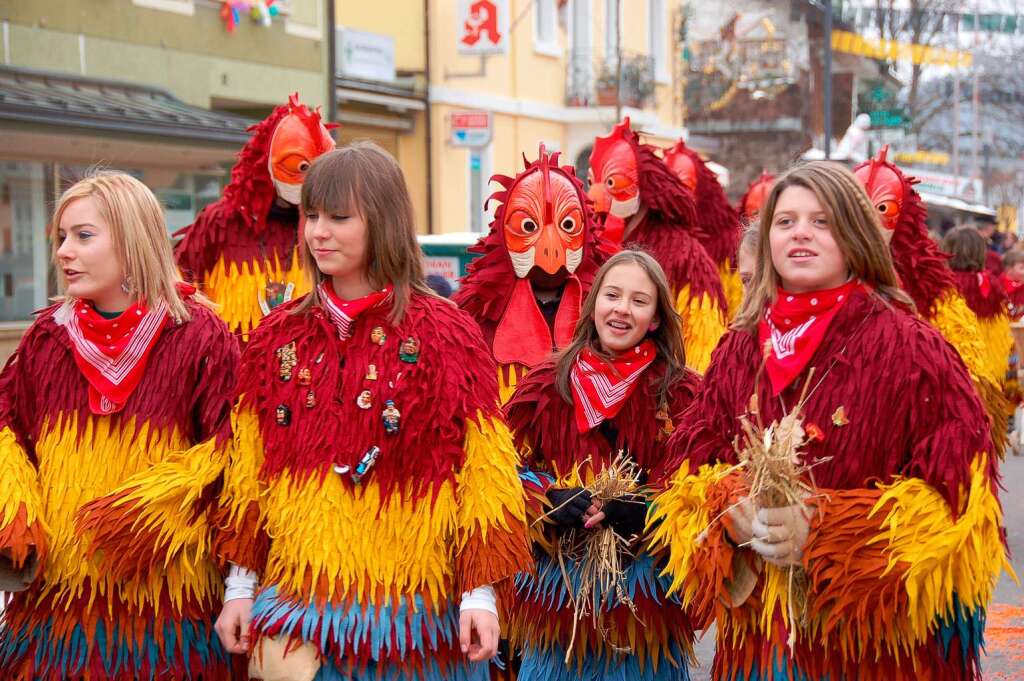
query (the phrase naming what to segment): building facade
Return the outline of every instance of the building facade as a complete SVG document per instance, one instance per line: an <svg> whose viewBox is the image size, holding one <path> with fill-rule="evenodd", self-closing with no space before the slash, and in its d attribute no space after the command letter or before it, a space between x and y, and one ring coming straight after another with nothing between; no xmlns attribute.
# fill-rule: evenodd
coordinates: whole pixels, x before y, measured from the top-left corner
<svg viewBox="0 0 1024 681"><path fill-rule="evenodd" d="M188 225L203 206L217 199L235 155L248 138L244 128L298 91L304 102L321 106L328 98L323 34L327 18L322 0L291 0L265 16L222 14L223 3L210 0L108 0L101 2L66 0L0 0L0 315L0 357L6 357L29 322L32 311L41 308L56 291L46 234L48 219L60 192L92 166L130 171L152 188L164 203L170 229Z"/></svg>

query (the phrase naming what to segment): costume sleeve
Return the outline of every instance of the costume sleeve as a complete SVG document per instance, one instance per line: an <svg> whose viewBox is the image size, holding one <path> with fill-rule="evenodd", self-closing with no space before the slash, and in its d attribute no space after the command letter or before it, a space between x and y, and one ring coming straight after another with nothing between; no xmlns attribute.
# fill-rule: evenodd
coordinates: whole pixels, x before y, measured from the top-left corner
<svg viewBox="0 0 1024 681"><path fill-rule="evenodd" d="M216 561L226 570L228 562L262 574L265 567L270 543L264 528L264 515L260 502L263 490L259 475L264 459L264 450L256 405L243 394L232 415L233 439L218 506L216 513L213 553Z"/></svg>
<svg viewBox="0 0 1024 681"><path fill-rule="evenodd" d="M532 570L532 560L527 539L524 494L518 475L518 458L511 433L498 406L496 371L479 332L460 348L460 357L448 369L459 383L467 409L464 418L464 461L456 477L457 499L457 528L456 561L457 592L464 593L485 585L493 585L498 593L500 607L508 604L512 591L512 578L517 572ZM459 317L470 318L460 311Z"/></svg>
<svg viewBox="0 0 1024 681"><path fill-rule="evenodd" d="M32 457L25 447L28 414L23 413L30 401L29 397L30 381L25 371L27 339L8 361L0 376L0 481L4 481L0 489L0 550L8 554L15 569L20 570L32 559L41 560L46 550L46 540L42 514L42 497L37 469Z"/></svg>
<svg viewBox="0 0 1024 681"><path fill-rule="evenodd" d="M988 603L1001 570L1012 571L1006 558L994 454L982 405L973 390L968 376L941 339L932 334L916 344L919 349L909 361L917 373L904 392L923 408L911 409L913 424L909 462L900 474L875 486L856 490L822 490L803 560L810 580L808 612L822 613L822 636L837 639L844 650L887 649L916 644L938 632L946 641L957 639L969 658L976 653Z"/></svg>
<svg viewBox="0 0 1024 681"><path fill-rule="evenodd" d="M191 334L182 342L204 350L198 369L198 377L190 409L194 444L187 449L170 453L164 460L130 477L111 493L87 504L80 510L77 525L80 531L91 534L89 552L103 552L105 567L119 579L134 577L182 557L196 570L209 555L211 536L208 514L212 507L220 480L228 460L231 438L230 414L239 358L238 342L212 314L204 310L193 312L193 324L201 325L201 334Z"/></svg>

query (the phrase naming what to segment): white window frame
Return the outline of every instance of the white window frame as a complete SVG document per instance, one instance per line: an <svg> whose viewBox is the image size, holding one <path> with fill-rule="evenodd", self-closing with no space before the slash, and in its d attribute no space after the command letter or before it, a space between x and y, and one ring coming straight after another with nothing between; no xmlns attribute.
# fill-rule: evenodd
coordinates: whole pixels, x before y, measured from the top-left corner
<svg viewBox="0 0 1024 681"><path fill-rule="evenodd" d="M195 4L194 0L131 0L132 4L136 6L179 14L189 16L194 16L195 12Z"/></svg>
<svg viewBox="0 0 1024 681"><path fill-rule="evenodd" d="M670 84L671 76L669 68L668 47L668 32L669 28L667 6L665 0L648 0L648 52L653 60L655 81L660 84Z"/></svg>
<svg viewBox="0 0 1024 681"><path fill-rule="evenodd" d="M539 54L554 57L562 57L562 50L558 38L558 12L555 0L534 0L532 9L533 15L533 25L534 51ZM541 31L542 21L549 35L543 35Z"/></svg>
<svg viewBox="0 0 1024 681"><path fill-rule="evenodd" d="M604 0L604 59L606 63L613 64L616 58L618 50L617 39L621 41L621 36L617 35L615 29L615 12L617 0ZM623 0L619 5L619 26L621 27L625 2Z"/></svg>
<svg viewBox="0 0 1024 681"><path fill-rule="evenodd" d="M493 143L489 143L483 147L471 147L466 150L466 195L467 199L466 210L466 231L476 233L487 234L494 214L495 205L492 201L489 206L487 200L491 193L490 188L490 180L492 173L492 153ZM480 156L479 183L481 206L476 208L473 204L473 171L471 166L473 154L477 152ZM479 232L473 229L473 216L478 210L481 216L481 228Z"/></svg>
<svg viewBox="0 0 1024 681"><path fill-rule="evenodd" d="M579 78L584 82L587 89L592 89L594 80L594 57L592 0L569 0L567 25L568 41L567 66L571 77L574 72L579 74ZM577 60L582 61L582 66L577 66Z"/></svg>

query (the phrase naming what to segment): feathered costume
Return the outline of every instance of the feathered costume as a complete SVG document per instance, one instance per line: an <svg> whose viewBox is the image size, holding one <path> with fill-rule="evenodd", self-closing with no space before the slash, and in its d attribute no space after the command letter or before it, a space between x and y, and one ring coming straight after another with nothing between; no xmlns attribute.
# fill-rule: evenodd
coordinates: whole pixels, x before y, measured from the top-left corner
<svg viewBox="0 0 1024 681"><path fill-rule="evenodd" d="M696 151L688 147L681 139L673 146L664 150L664 161L695 197L697 214L702 230L708 237L701 243L717 265L722 286L728 305L728 314L730 319L738 310L743 298L743 286L737 270L736 259L740 236L740 217L738 212L732 207L718 178Z"/></svg>
<svg viewBox="0 0 1024 681"><path fill-rule="evenodd" d="M498 365L498 379L501 402L505 404L526 372L570 341L580 313L580 307L601 264L615 247L598 239L593 210L572 166L558 166L558 152L549 156L542 144L537 162L524 160L525 169L514 178L498 174L490 179L503 187L489 198L498 202L489 233L468 250L482 255L471 263L453 300L477 321ZM540 305L535 294L539 288L559 291L550 305Z"/></svg>
<svg viewBox="0 0 1024 681"><path fill-rule="evenodd" d="M628 117L613 128L609 136L596 138L590 161L592 180L590 191L598 214L607 214L601 235L613 242L639 246L651 253L662 265L676 299L676 308L683 319L684 347L688 366L702 372L708 365L712 351L725 331L727 304L715 262L701 244L708 240L708 235L701 230L692 194L649 146L640 144L638 133L631 131ZM630 219L639 213L643 215L627 234Z"/></svg>
<svg viewBox="0 0 1024 681"><path fill-rule="evenodd" d="M1006 368L995 371L994 363L987 360L982 329L977 316L969 307L958 289L948 262L948 257L928 235L926 225L927 209L914 187L916 179L904 175L898 167L886 160L887 147L883 147L878 156L857 166L854 170L879 214L884 236L888 242L901 287L911 296L920 315L937 329L961 356L971 375L992 422L991 431L997 455L1002 458L1006 445L1008 405L1001 388Z"/></svg>
<svg viewBox="0 0 1024 681"><path fill-rule="evenodd" d="M335 147L327 130L335 125L322 125L319 110L313 111L299 103L297 93L291 96L287 104L277 107L268 118L250 128L253 138L243 147L221 199L203 209L193 224L180 230L175 236L182 237L175 250L179 266L187 278L197 283L204 293L218 304L220 314L230 329L244 340L273 307L305 293L309 287L302 272L297 247L301 222L298 209L302 179L314 159Z"/></svg>
<svg viewBox="0 0 1024 681"><path fill-rule="evenodd" d="M625 558L629 597L638 609L636 617L613 593L603 616L608 638L597 631L589 617L580 622L568 665L565 661L573 630L573 607L554 548L560 539L556 525L541 524L535 543L536 575L524 574L517 579L518 592L510 624L510 638L522 654L521 681L636 681L687 680L687 664L692 656L694 627L680 606L669 602L666 593L670 580L659 576L660 568L644 547L647 540L640 538L634 545L635 559ZM526 376L506 410L520 450L527 453L523 477L528 496L528 514L533 522L552 506L545 495L550 487L573 487L587 484L614 459L619 449L624 449L646 474L662 460L666 440L673 427L672 414L678 414L692 401L700 379L688 371L669 391L667 404L659 404L658 388L666 367L657 359L613 419L583 433L577 428L573 405L566 402L557 392L555 365L550 360ZM580 567L570 558L566 558L566 571L577 580ZM631 649L627 652L616 651L614 647Z"/></svg>
<svg viewBox="0 0 1024 681"><path fill-rule="evenodd" d="M738 203L737 208L739 215L745 224L752 224L759 219L761 208L770 192L776 177L764 170L756 180L752 181Z"/></svg>
<svg viewBox="0 0 1024 681"><path fill-rule="evenodd" d="M390 296L350 320L339 322L331 294L322 290L324 304L294 315L294 303L284 305L262 323L243 352L239 401L234 414L235 448L224 481L216 556L259 573L260 583L253 610L253 643L271 639L314 647L322 663L317 680L365 678L411 681L486 678L486 665L469 665L458 646L459 595L482 585L494 585L501 605L508 605L514 573L532 568L525 528L524 499L511 435L498 408L494 365L472 319L447 301L414 292L401 323L391 324Z"/></svg>
<svg viewBox="0 0 1024 681"><path fill-rule="evenodd" d="M960 292L968 306L977 316L981 335L987 374L1002 376L1006 375L1010 355L1013 351L1013 341L1010 329L1009 300L998 279L985 269L979 272L953 271L954 279Z"/></svg>
<svg viewBox="0 0 1024 681"><path fill-rule="evenodd" d="M670 453L683 461L667 489L656 500L650 515L656 544L666 547L673 588L696 615L717 617L718 645L712 676L715 680L888 681L980 679L980 656L986 609L1001 569L1010 569L1004 551L995 457L985 415L962 362L937 332L923 321L887 305L875 294L860 290L838 311L804 371L777 397L768 381L756 378L764 354L756 332L730 331L717 351L698 396L669 442ZM724 513L742 494L733 441L739 432L738 415L759 404L764 424L778 420L797 402L811 366L816 367L804 412L804 431L813 434L801 458L813 467L813 481L821 494L813 499L810 534L801 558L807 578L806 621L787 622L788 572L765 562L752 595L732 608L728 586L737 560L750 560L754 553L731 544L724 527L731 521ZM786 639L795 626L796 640L791 652Z"/></svg>
<svg viewBox="0 0 1024 681"><path fill-rule="evenodd" d="M0 380L0 548L11 551L19 563L32 549L41 560L39 575L27 591L15 594L5 610L0 631L0 666L10 681L153 681L166 679L224 681L229 678L227 658L212 627L221 605L222 577L209 556L210 529L205 514L230 444L230 408L238 359L237 342L214 313L189 301L190 320L178 324L168 318L161 331L148 313L137 323L132 309L105 323L91 309L51 307L41 313L6 366ZM127 356L143 333L158 332L142 365L121 354L113 364L105 360L107 347L74 355L72 337L80 337L86 324L107 324L115 335L120 325L132 324ZM138 382L122 405L112 406L105 393L92 407L93 380L76 363L85 355L115 381L135 371ZM149 483L155 479L173 479L180 484L155 490ZM82 314L83 324L69 319Z"/></svg>

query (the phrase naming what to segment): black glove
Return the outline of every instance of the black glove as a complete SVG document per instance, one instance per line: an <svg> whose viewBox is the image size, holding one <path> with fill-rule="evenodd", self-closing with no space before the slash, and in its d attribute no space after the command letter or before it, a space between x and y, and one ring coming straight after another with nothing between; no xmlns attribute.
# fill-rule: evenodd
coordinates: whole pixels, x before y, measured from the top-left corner
<svg viewBox="0 0 1024 681"><path fill-rule="evenodd" d="M605 515L604 524L612 528L621 538L628 539L642 534L645 526L647 509L644 496L639 495L628 495L621 498L605 502L601 509Z"/></svg>
<svg viewBox="0 0 1024 681"><path fill-rule="evenodd" d="M546 494L552 506L552 510L547 516L558 525L566 528L583 529L583 515L592 503L591 493L583 488L576 487L567 489L557 488L550 488Z"/></svg>

